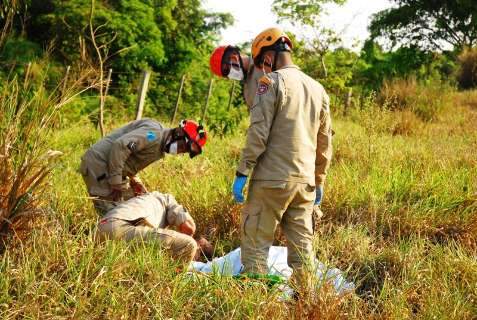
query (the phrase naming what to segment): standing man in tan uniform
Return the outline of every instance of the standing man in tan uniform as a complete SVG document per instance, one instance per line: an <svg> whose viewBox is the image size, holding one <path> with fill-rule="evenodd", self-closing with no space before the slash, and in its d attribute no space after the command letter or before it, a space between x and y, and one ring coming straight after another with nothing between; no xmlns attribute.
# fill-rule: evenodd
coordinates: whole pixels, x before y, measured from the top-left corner
<svg viewBox="0 0 477 320"><path fill-rule="evenodd" d="M292 43L285 33L276 28L270 28L259 34L252 43L252 56L256 70L262 69L264 74L260 79L253 104L250 111L250 125L233 186L233 193L237 202L242 203L244 199L243 190L249 175L250 179L248 198L242 213L241 254L244 272L267 273L266 258L273 241L276 228L280 225L287 240L288 252L288 263L294 270L295 275L301 282L305 265L313 260L312 239L313 235L312 216L313 206L320 203L323 195L323 186L332 155L329 98L321 84L309 77L293 64L291 57Z"/></svg>
<svg viewBox="0 0 477 320"><path fill-rule="evenodd" d="M119 204L108 212L99 222L98 227L98 233L101 239L123 239L127 241L134 239L141 239L145 241L157 241L161 247L169 252L171 256L186 263L191 261L196 254L197 248L197 242L191 237L195 232L196 227L193 219L183 206L179 205L171 194L164 194L154 191L128 200ZM173 226L177 227L179 232L165 228L169 226Z"/></svg>
<svg viewBox="0 0 477 320"><path fill-rule="evenodd" d="M188 153L191 158L201 153L206 142L207 134L202 126L191 120L182 120L179 127L171 129L165 128L157 121L149 119L133 121L122 127L117 129L90 147L82 157L80 172L86 184L89 194L93 199L95 207L99 213L103 214L113 208L122 201L147 192L146 188L136 176L137 173L152 163L164 157L165 153L173 154Z"/></svg>

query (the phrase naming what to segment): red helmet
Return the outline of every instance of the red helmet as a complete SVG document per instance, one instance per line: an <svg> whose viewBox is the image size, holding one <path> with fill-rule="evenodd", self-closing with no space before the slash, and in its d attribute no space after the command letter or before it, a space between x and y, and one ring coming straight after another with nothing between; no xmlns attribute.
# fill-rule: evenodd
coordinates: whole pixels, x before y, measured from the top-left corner
<svg viewBox="0 0 477 320"><path fill-rule="evenodd" d="M214 50L210 57L210 70L216 75L220 77L226 77L227 75L223 73L222 65L223 61L224 54L226 53L229 48L236 48L236 47L229 45L224 45L216 48Z"/></svg>
<svg viewBox="0 0 477 320"><path fill-rule="evenodd" d="M188 139L195 142L199 147L202 152L202 148L205 144L207 139L207 133L203 126L192 120L182 120L180 124L180 126L184 131Z"/></svg>

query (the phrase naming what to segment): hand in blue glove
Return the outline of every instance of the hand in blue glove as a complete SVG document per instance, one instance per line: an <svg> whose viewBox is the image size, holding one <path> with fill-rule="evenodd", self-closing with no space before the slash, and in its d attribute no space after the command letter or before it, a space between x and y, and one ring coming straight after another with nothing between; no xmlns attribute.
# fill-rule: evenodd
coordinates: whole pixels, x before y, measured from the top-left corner
<svg viewBox="0 0 477 320"><path fill-rule="evenodd" d="M320 185L316 187L316 196L315 200L314 205L319 205L321 204L324 192L323 187L324 186Z"/></svg>
<svg viewBox="0 0 477 320"><path fill-rule="evenodd" d="M235 201L238 203L243 203L244 201L244 199L243 190L247 180L247 176L236 176L234 181L232 189Z"/></svg>

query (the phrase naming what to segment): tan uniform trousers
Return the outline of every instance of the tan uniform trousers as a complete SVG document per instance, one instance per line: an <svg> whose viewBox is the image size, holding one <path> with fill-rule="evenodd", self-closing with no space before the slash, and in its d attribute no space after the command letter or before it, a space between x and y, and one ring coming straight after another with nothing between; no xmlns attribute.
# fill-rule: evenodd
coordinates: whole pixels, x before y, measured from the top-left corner
<svg viewBox="0 0 477 320"><path fill-rule="evenodd" d="M197 243L192 237L175 231L161 228L156 228L143 224L138 224L125 220L113 218L108 218L100 221L98 229L98 234L101 240L108 239L122 239L128 241L135 239L141 239L145 241L155 241L174 258L185 263L188 263L193 260L197 249Z"/></svg>
<svg viewBox="0 0 477 320"><path fill-rule="evenodd" d="M302 183L278 181L263 181L251 180L249 187L247 202L242 213L241 226L241 257L245 272L258 273L267 273L267 260L269 249L274 240L274 236L277 226L280 225L287 240L288 256L287 261L289 266L293 268L295 277L299 282L306 266L311 266L313 254L312 246L313 230L312 214L315 195L315 187Z"/></svg>

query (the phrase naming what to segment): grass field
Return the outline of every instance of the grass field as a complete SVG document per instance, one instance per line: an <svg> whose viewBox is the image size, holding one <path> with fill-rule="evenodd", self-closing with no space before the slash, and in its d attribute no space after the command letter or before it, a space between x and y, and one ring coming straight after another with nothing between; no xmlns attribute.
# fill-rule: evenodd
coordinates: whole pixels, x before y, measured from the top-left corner
<svg viewBox="0 0 477 320"><path fill-rule="evenodd" d="M99 138L98 132L86 119L56 130L49 140L49 147L65 153L49 179L42 207L44 214L29 237L21 241L12 241L0 261L0 318L5 319L249 319L477 319L477 102L477 93L456 93L432 120L423 121L413 110L386 111L372 103L361 109L353 109L345 116L335 113L334 118L334 158L325 189L323 208L325 214L315 239L316 254L319 260L346 271L348 279L357 283L356 293L337 297L326 287L296 303L282 302L279 293L259 284L244 284L231 279L215 276L194 278L176 271L177 265L152 245L117 242L97 243L94 238L96 215L77 170L81 154ZM168 157L146 169L142 176L149 188L171 193L188 208L197 221L198 230L216 242L216 254L220 255L239 245L238 230L240 206L233 203L230 189L247 125L245 121L236 135L224 137L211 136L204 155L191 160L187 157ZM116 121L111 127L122 124Z"/></svg>

